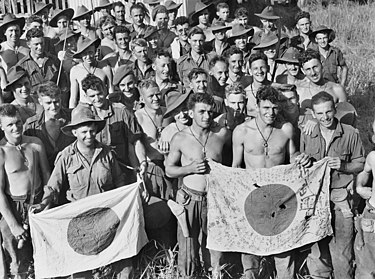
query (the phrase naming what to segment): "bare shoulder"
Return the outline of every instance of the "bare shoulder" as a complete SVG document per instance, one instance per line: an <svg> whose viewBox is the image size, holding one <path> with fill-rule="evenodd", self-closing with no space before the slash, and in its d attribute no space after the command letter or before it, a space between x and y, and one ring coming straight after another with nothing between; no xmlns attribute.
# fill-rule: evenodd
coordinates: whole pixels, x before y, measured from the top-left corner
<svg viewBox="0 0 375 279"><path fill-rule="evenodd" d="M233 136L239 137L237 136L242 136L246 135L253 126L254 124L254 119L250 119L241 124L236 127L233 132Z"/></svg>
<svg viewBox="0 0 375 279"><path fill-rule="evenodd" d="M283 132L289 137L287 138L292 138L294 133L294 128L292 124L288 122L282 122L281 124L280 122L280 127Z"/></svg>
<svg viewBox="0 0 375 279"><path fill-rule="evenodd" d="M224 136L230 131L224 126L223 126L216 122L213 122L210 128L212 133L217 134L219 136Z"/></svg>
<svg viewBox="0 0 375 279"><path fill-rule="evenodd" d="M188 136L189 134L186 129L185 129L181 131L176 133L172 138L171 141L171 147L173 146L175 148L179 149L180 146L184 145L189 138Z"/></svg>
<svg viewBox="0 0 375 279"><path fill-rule="evenodd" d="M28 143L34 147L37 147L35 148L40 149L43 145L42 141L37 137L23 135L22 141L25 143Z"/></svg>
<svg viewBox="0 0 375 279"><path fill-rule="evenodd" d="M374 168L375 166L375 151L371 151L367 156L366 160L367 164L369 164L371 168Z"/></svg>

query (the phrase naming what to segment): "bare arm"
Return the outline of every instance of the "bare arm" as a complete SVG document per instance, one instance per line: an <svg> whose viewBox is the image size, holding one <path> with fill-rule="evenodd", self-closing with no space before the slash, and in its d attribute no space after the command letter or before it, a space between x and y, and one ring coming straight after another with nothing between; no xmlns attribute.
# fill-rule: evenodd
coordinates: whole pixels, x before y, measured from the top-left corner
<svg viewBox="0 0 375 279"><path fill-rule="evenodd" d="M359 195L363 198L368 200L371 196L372 192L372 188L367 186L368 183L375 170L375 164L374 166L375 160L375 152L373 151L374 152L370 152L366 159L365 165L363 171L359 173L357 177L356 190Z"/></svg>
<svg viewBox="0 0 375 279"><path fill-rule="evenodd" d="M240 168L243 161L244 151L244 140L246 133L245 128L240 125L235 128L233 132L232 141L233 147L232 145L233 151L233 156L232 167L239 168Z"/></svg>
<svg viewBox="0 0 375 279"><path fill-rule="evenodd" d="M345 87L346 79L347 81L348 70L348 66L346 65L342 66L341 67L341 75L340 84L344 87Z"/></svg>
<svg viewBox="0 0 375 279"><path fill-rule="evenodd" d="M347 102L347 96L345 90L343 86L339 84L335 84L334 88L333 86L334 93L338 99L340 103L341 102Z"/></svg>
<svg viewBox="0 0 375 279"><path fill-rule="evenodd" d="M107 77L108 93L110 94L116 92L114 91L113 80L113 76L111 68L109 66L105 66L103 69L103 70Z"/></svg>
<svg viewBox="0 0 375 279"><path fill-rule="evenodd" d="M39 138L35 138L36 142L35 141L36 151L37 151L39 164L42 178L42 181L43 185L47 185L49 179L51 174L49 165L46 153L44 146L42 142Z"/></svg>
<svg viewBox="0 0 375 279"><path fill-rule="evenodd" d="M77 106L79 99L79 84L77 78L76 80L76 75L74 67L73 67L70 73L70 82L71 84L70 93L69 108L74 108Z"/></svg>

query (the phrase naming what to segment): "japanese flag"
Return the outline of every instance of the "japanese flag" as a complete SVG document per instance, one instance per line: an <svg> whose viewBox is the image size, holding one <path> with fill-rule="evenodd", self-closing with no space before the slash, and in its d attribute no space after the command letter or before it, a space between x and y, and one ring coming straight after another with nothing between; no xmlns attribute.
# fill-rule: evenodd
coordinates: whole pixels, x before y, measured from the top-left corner
<svg viewBox="0 0 375 279"><path fill-rule="evenodd" d="M147 242L147 238L144 227L142 203L139 193L138 182L117 189L88 197L69 204L35 214L30 214L30 221L31 235L34 251L35 278L46 278L64 276L83 271L94 269L136 255Z"/></svg>

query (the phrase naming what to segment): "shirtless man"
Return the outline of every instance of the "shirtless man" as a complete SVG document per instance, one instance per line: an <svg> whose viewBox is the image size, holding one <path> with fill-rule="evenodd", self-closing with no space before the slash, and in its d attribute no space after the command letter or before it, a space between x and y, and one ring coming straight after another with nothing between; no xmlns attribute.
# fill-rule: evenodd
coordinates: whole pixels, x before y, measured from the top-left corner
<svg viewBox="0 0 375 279"><path fill-rule="evenodd" d="M96 49L100 43L99 39L93 41L87 40L79 41L77 51L73 56L73 58L79 58L83 61L75 66L71 68L70 74L70 78L71 86L70 94L69 108L75 108L79 101L85 103L90 103L84 96L81 83L84 78L89 74L95 75L101 79L106 84L106 88L108 88L109 93L114 93L114 89L112 79L112 72L109 66L105 63L96 61L95 57L95 53Z"/></svg>
<svg viewBox="0 0 375 279"><path fill-rule="evenodd" d="M0 223L0 229L3 240L3 248L7 256L5 264L8 272L12 278L27 278L29 264L32 259L32 246L29 238L28 225L28 209L32 204L40 202L43 192L43 185L47 184L50 174L49 168L44 148L42 142L37 138L22 135L22 127L23 123L16 107L10 104L5 104L0 106L0 126L5 136L0 142L0 212L2 216Z"/></svg>
<svg viewBox="0 0 375 279"><path fill-rule="evenodd" d="M280 94L277 90L270 86L265 86L260 88L256 96L257 104L257 114L255 118L236 127L233 133L233 158L232 167L240 168L244 160L246 168L270 168L274 166L295 162L303 166L307 166L310 162L308 157L304 154L296 156L298 154L293 141L293 128L291 124L287 122L278 122L277 117L280 108L279 105ZM285 252L274 256L278 278L283 279L287 279L294 278L294 262L291 252ZM242 254L242 262L246 279L258 278L259 270L260 257L252 254Z"/></svg>
<svg viewBox="0 0 375 279"><path fill-rule="evenodd" d="M213 278L219 278L219 269L222 256L221 252L211 250L208 252L205 246L207 234L207 181L204 174L209 170L207 158L220 162L222 161L222 152L224 144L230 139L230 132L224 127L213 124L212 120L214 100L212 96L208 94L193 94L189 99L188 103L189 115L193 120L191 126L176 134L172 139L170 147L170 152L166 161L166 171L168 176L174 178L181 177L183 184L178 192L176 201L180 204L185 206L187 220L190 230L190 237L184 237L181 227L178 227L179 256L178 261L178 267L182 278L192 278L200 269L199 248L201 246L203 258L205 268L213 267ZM201 233L202 241L198 241Z"/></svg>

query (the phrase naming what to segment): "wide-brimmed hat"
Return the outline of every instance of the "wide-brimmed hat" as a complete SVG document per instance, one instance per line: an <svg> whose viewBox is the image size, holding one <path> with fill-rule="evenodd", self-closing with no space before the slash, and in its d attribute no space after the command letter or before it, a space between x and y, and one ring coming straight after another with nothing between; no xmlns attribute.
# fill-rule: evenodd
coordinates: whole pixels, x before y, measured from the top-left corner
<svg viewBox="0 0 375 279"><path fill-rule="evenodd" d="M253 36L254 32L254 29L252 28L247 28L245 27L241 24L234 24L232 27L232 33L230 37L229 38L230 41L233 41L236 40L234 39L243 35Z"/></svg>
<svg viewBox="0 0 375 279"><path fill-rule="evenodd" d="M146 39L155 33L159 31L158 30L155 26L148 26L145 31L143 38Z"/></svg>
<svg viewBox="0 0 375 279"><path fill-rule="evenodd" d="M143 206L145 225L146 229L157 229L162 227L167 224L171 217L171 211L169 207L165 201L157 197L153 196L151 196L148 202L145 204Z"/></svg>
<svg viewBox="0 0 375 279"><path fill-rule="evenodd" d="M91 46L93 45L95 46L95 50L100 45L101 41L100 39L90 40L92 39L82 39L84 40L79 40L77 44L77 51L74 53L73 58L80 58L82 53Z"/></svg>
<svg viewBox="0 0 375 279"><path fill-rule="evenodd" d="M128 65L123 65L119 67L115 73L115 74L113 78L113 85L116 86L120 83L122 79L126 77L127 75L132 74L135 76L133 69Z"/></svg>
<svg viewBox="0 0 375 279"><path fill-rule="evenodd" d="M59 17L64 16L66 16L70 22L74 14L74 10L70 8L68 8L63 10L59 9L55 9L53 13L53 15L49 23L50 26L53 27L57 27L57 22Z"/></svg>
<svg viewBox="0 0 375 279"><path fill-rule="evenodd" d="M168 14L168 12L167 8L163 5L158 5L152 10L151 17L155 22L156 15L159 13L164 13L164 12Z"/></svg>
<svg viewBox="0 0 375 279"><path fill-rule="evenodd" d="M161 1L159 0L144 0L143 2L146 4L151 5L155 5L160 4Z"/></svg>
<svg viewBox="0 0 375 279"><path fill-rule="evenodd" d="M277 15L274 10L272 6L268 6L264 8L261 13L255 13L254 15L258 16L260 18L270 20L275 20L280 19L280 16Z"/></svg>
<svg viewBox="0 0 375 279"><path fill-rule="evenodd" d="M231 27L233 26L228 26L225 24L226 23L220 20L216 20L218 21L213 22L211 26L207 29L213 33L214 32L222 30L222 31L226 31L233 28Z"/></svg>
<svg viewBox="0 0 375 279"><path fill-rule="evenodd" d="M112 3L108 0L100 0L98 6L97 5L94 9L94 11L100 11L102 9L108 8L112 6Z"/></svg>
<svg viewBox="0 0 375 279"><path fill-rule="evenodd" d="M314 43L316 43L316 35L319 33L327 33L328 35L328 41L329 43L333 41L335 38L335 34L334 30L327 27L328 26L320 25L314 31L309 34L309 39Z"/></svg>
<svg viewBox="0 0 375 279"><path fill-rule="evenodd" d="M88 9L86 6L82 5L78 7L75 13L73 18L71 19L74 20L78 20L78 19L83 17L87 15L92 15L93 11Z"/></svg>
<svg viewBox="0 0 375 279"><path fill-rule="evenodd" d="M279 64L286 63L299 64L299 62L298 58L300 54L300 50L294 47L289 47L285 52L282 57L276 59L276 62L281 63Z"/></svg>
<svg viewBox="0 0 375 279"><path fill-rule="evenodd" d="M191 19L194 21L196 21L196 17L200 14L199 13L206 9L212 9L213 5L213 3L207 4L207 5L199 1L195 4L195 9L193 14L191 14Z"/></svg>
<svg viewBox="0 0 375 279"><path fill-rule="evenodd" d="M34 15L38 15L43 12L43 11L47 9L51 9L53 6L54 5L50 3L48 4L42 2L39 2L35 3L35 10Z"/></svg>
<svg viewBox="0 0 375 279"><path fill-rule="evenodd" d="M163 116L163 118L168 118L174 110L181 106L184 102L186 102L189 97L191 93L191 91L188 93L181 93L181 92L177 90L175 90L168 92L168 94L166 96L166 107L167 107L166 111Z"/></svg>
<svg viewBox="0 0 375 279"><path fill-rule="evenodd" d="M178 10L181 7L182 3L180 3L178 4L171 0L167 0L164 4L168 11Z"/></svg>
<svg viewBox="0 0 375 279"><path fill-rule="evenodd" d="M2 35L6 30L9 25L19 25L21 31L22 31L25 25L25 18L18 18L14 15L12 14L8 14L4 16L2 23L0 26L0 35Z"/></svg>
<svg viewBox="0 0 375 279"><path fill-rule="evenodd" d="M4 91L11 91L11 89L10 87L16 82L22 78L26 76L28 77L29 76L28 72L23 69L23 68L19 66L15 66L11 68L10 68L7 75L8 83L7 82L5 89L4 87Z"/></svg>
<svg viewBox="0 0 375 279"><path fill-rule="evenodd" d="M105 127L106 121L101 119L93 113L89 106L80 104L77 107L72 110L71 117L71 122L60 129L65 134L69 136L73 136L72 131L75 127L81 124L93 122L97 124L97 133L99 132Z"/></svg>
<svg viewBox="0 0 375 279"><path fill-rule="evenodd" d="M68 28L66 28L68 29L61 32L60 31L59 41L53 45L57 46L63 43L64 43L65 40L67 40L72 37L77 37L77 40L81 33L79 32L74 32Z"/></svg>
<svg viewBox="0 0 375 279"><path fill-rule="evenodd" d="M277 35L273 33L266 34L268 35L263 36L259 44L252 49L257 50L258 50L270 47L270 46L275 45L278 43L278 37ZM284 36L282 36L280 40L280 44L283 44L287 39L288 41L288 37Z"/></svg>

